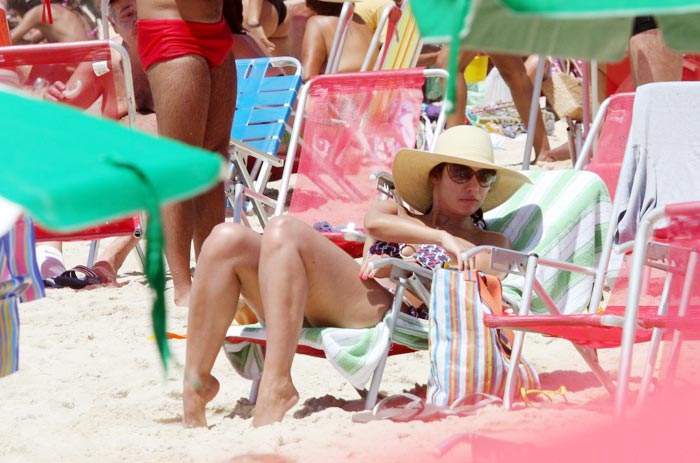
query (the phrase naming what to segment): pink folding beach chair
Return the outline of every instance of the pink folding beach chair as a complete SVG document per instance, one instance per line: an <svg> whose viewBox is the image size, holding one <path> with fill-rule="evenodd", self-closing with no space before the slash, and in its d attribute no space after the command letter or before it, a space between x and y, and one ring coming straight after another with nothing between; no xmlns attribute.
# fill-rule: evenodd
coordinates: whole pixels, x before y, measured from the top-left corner
<svg viewBox="0 0 700 463"><path fill-rule="evenodd" d="M355 257L361 253L364 237L360 230L364 215L372 201L378 197L375 174L382 171L390 171L393 157L400 148L420 143L419 124L423 98L423 86L426 77L447 78L444 70L415 68L392 71L371 71L355 73L326 74L314 77L303 86L299 95L297 115L295 119L277 199L252 196L274 208L274 216L286 212L312 225ZM298 167L288 208L286 202L290 188L297 150L299 153ZM437 126L441 127L445 118L442 111Z"/></svg>
<svg viewBox="0 0 700 463"><path fill-rule="evenodd" d="M306 84L302 90L298 106L304 117L295 120L279 195L274 214L282 214L291 178L294 155L304 123L304 139L299 158L299 165L287 213L315 226L329 238L346 249L354 249L353 255L361 254L363 235L357 235L365 213L372 201L377 199L375 174L382 171L390 171L393 157L400 148L416 145L425 78L430 76L447 77L443 70L406 69L394 71L378 71L320 76Z"/></svg>
<svg viewBox="0 0 700 463"><path fill-rule="evenodd" d="M521 306L518 316L487 316L484 321L488 326L538 332L567 339L579 350L588 349L587 360L596 375L611 394L616 394L616 413L621 416L626 406L633 343L656 339L651 346L639 395L641 401L648 393L658 356L658 350L664 329L697 328L696 314L690 310L700 307L697 303L674 305L668 301L673 287L683 280L685 289L679 292L681 300L690 300L690 290L697 285L697 233L698 205L671 205L684 200L700 201L700 146L692 135L691 122L700 118L700 107L694 103L700 98L700 83L659 83L641 86L635 95L633 116L612 210L610 225L607 231L587 313L572 315L559 313L554 305L547 303L550 315L532 315ZM621 346L623 349L617 385L613 383L591 355L590 349ZM613 282L605 280L611 276L610 256L615 242L617 252L629 258ZM653 225L662 217L669 217L678 223L666 231L658 230L652 235ZM520 330L513 349L514 362L519 358L524 332ZM613 286L606 307L600 307L605 284ZM509 378L509 394L513 394L512 382ZM674 365L667 363L666 368L674 371Z"/></svg>
<svg viewBox="0 0 700 463"><path fill-rule="evenodd" d="M606 184L613 200L623 160L632 118L634 99L634 93L619 93L609 97L602 103L590 128L587 136L576 162L575 168L579 170L584 169L598 174Z"/></svg>
<svg viewBox="0 0 700 463"><path fill-rule="evenodd" d="M16 74L17 66L22 66L29 74L16 78L20 88L42 97L50 85L57 81L67 83L76 71L88 69L97 77L99 88L95 90L99 96L94 101L82 101L70 98L70 93L78 91L83 82L78 79L66 89L65 103L74 105L92 114L114 119L118 117L123 106L127 111L129 125L134 123L136 113L130 61L127 52L121 45L111 41L87 41L79 42L30 45L22 46L0 47L0 69ZM138 237L142 235L140 216L135 216L130 218L115 220L83 231L67 234L58 234L46 231L37 225L36 241L65 241L92 240L88 262L88 267L93 265L97 251L99 238L133 234ZM118 54L121 58L123 78L120 86L115 80L115 73L113 69L113 57ZM37 124L60 124L60 121L37 121ZM80 198L76 198L76 207L80 207ZM140 249L137 245L136 249L141 257ZM50 157L51 153L47 151L46 156Z"/></svg>

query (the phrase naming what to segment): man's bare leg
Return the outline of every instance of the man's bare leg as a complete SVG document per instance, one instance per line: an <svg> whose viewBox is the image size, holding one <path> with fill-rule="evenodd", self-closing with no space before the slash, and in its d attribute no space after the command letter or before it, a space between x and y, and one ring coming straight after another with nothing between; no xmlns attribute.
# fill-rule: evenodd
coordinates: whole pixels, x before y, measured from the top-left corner
<svg viewBox="0 0 700 463"><path fill-rule="evenodd" d="M682 77L682 71L683 61L682 54L667 48L659 29L652 29L633 35L630 39L629 50L631 70L635 87L651 82L680 81Z"/></svg>
<svg viewBox="0 0 700 463"><path fill-rule="evenodd" d="M231 129L236 101L236 78L235 59L232 52L221 65L210 70L211 80L211 91L209 101L209 106L203 145L203 148L219 153L226 159L228 151ZM219 183L207 192L195 198L193 202L194 224L193 235L195 255L197 257L204 241L215 226L225 221L225 204L223 183Z"/></svg>
<svg viewBox="0 0 700 463"><path fill-rule="evenodd" d="M150 67L147 72L154 99L156 113L161 115L158 119L158 130L161 135L167 136L195 146L203 146L209 107L211 83L209 65L203 57L195 55L186 55L172 60L158 63ZM166 241L166 255L173 281L175 305L188 307L191 286L190 257L191 242L194 230L194 199L164 206L163 217ZM172 92L175 87L178 91Z"/></svg>
<svg viewBox="0 0 700 463"><path fill-rule="evenodd" d="M533 89L533 84L528 76L524 62L520 56L509 55L491 54L490 57L510 89L514 104L522 120L526 126L529 122L529 115L531 104ZM543 154L551 149L550 148L541 114L538 114L535 130L534 141L533 145L536 155L535 161ZM532 128L527 127L528 131Z"/></svg>

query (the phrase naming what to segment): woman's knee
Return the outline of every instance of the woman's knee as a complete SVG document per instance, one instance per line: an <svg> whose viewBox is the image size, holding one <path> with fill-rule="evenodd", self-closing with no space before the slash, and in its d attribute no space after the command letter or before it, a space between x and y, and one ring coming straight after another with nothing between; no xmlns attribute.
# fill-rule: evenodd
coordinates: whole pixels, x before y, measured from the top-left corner
<svg viewBox="0 0 700 463"><path fill-rule="evenodd" d="M215 226L205 241L202 248L202 254L209 258L220 259L227 259L236 258L247 254L258 247L255 246L255 239L259 240L259 235L246 227L237 224L229 223L221 223Z"/></svg>
<svg viewBox="0 0 700 463"><path fill-rule="evenodd" d="M295 218L288 216L276 216L269 220L262 239L266 246L293 246L301 244L308 241L308 232L313 230L305 223Z"/></svg>

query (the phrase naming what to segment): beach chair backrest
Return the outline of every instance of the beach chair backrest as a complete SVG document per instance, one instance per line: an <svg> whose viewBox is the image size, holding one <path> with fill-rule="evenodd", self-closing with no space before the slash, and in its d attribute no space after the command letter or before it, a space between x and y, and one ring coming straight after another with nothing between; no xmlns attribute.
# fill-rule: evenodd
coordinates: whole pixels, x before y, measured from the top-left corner
<svg viewBox="0 0 700 463"><path fill-rule="evenodd" d="M326 222L335 226L351 222L360 225L370 203L377 197L376 184L369 176L379 171L390 171L393 158L398 149L415 146L423 98L423 86L426 76L446 76L443 70L425 70L416 68L396 71L374 71L316 76L303 87L299 103L299 110L304 116L304 140L299 159L298 171L288 212L310 224ZM290 158L297 148L302 120L298 114L290 142L283 180L275 214L282 214L293 162Z"/></svg>
<svg viewBox="0 0 700 463"><path fill-rule="evenodd" d="M131 66L127 52L121 45L111 41L87 41L77 42L0 47L0 70L16 75L16 82L21 90L31 93L40 98L45 98L48 88L57 81L66 84L62 102L79 108L92 115L116 119L126 112L128 116L127 121L131 126L135 120L135 102ZM36 227L36 241L57 240L63 241L84 240L93 240L106 237L141 233L139 216L116 220L78 232L67 234L58 234ZM37 124L60 124L60 121L36 121ZM96 249L96 244L92 249L88 264L92 263ZM83 92L89 81L92 86L90 92ZM114 69L117 55L120 59L119 69Z"/></svg>
<svg viewBox="0 0 700 463"><path fill-rule="evenodd" d="M401 16L397 23L394 34L388 33L376 63L375 69L382 69L386 70L395 69L403 69L412 67L416 65L421 50L422 42L419 30L409 2L404 0L401 10Z"/></svg>
<svg viewBox="0 0 700 463"><path fill-rule="evenodd" d="M372 38L372 40L365 56L361 71L368 70L374 56L374 52L381 42L383 44L389 38L395 35L397 25L402 15L402 10L393 3L388 3L383 9ZM389 48L382 46L380 52L375 58L373 70L381 70Z"/></svg>
<svg viewBox="0 0 700 463"><path fill-rule="evenodd" d="M634 101L634 93L621 93L610 96L602 105L592 125L580 156L577 160L576 168L594 172L602 178L608 188L610 194L613 199L616 189L629 132L631 126Z"/></svg>
<svg viewBox="0 0 700 463"><path fill-rule="evenodd" d="M260 58L236 60L237 78L237 98L231 134L231 138L242 142L271 155L276 155L296 99L297 92L301 84L301 64L295 58L289 57ZM281 69L291 69L291 73L284 73Z"/></svg>

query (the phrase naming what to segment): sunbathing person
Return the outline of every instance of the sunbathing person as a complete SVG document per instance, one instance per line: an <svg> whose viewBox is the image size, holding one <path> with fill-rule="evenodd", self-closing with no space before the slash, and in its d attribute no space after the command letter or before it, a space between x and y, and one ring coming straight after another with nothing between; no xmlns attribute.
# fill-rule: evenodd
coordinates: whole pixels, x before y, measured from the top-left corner
<svg viewBox="0 0 700 463"><path fill-rule="evenodd" d="M18 24L11 30L11 39L13 44L19 43L33 29L37 29L41 35L33 35L30 41L34 43L44 39L50 43L61 42L82 41L96 38L94 26L82 11L64 5L58 2L51 2L51 10L53 18L53 23L45 23L42 19L44 8L42 0L7 0L8 9L22 17Z"/></svg>
<svg viewBox="0 0 700 463"><path fill-rule="evenodd" d="M275 44L268 39L287 37L291 28L291 16L287 14L287 9L284 0L243 0L243 9L244 27L250 36L255 38L268 53L272 53L275 49Z"/></svg>
<svg viewBox="0 0 700 463"><path fill-rule="evenodd" d="M300 331L303 326L358 328L372 327L381 321L392 301L392 293L373 277L379 277L368 263L388 253L425 261L422 257L432 256L427 266L432 267L448 260L458 261L460 268L486 269L486 261L461 262L460 254L474 246L486 244L510 247L506 236L485 230L482 213L505 201L528 179L520 173L494 164L492 145L487 131L471 126L459 126L446 131L438 138L434 153L407 149L400 150L394 160L393 171L397 192L415 213L391 200L377 201L366 215L364 225L373 242L362 265L305 223L288 216L273 217L261 235L246 227L230 223L218 225L204 243L194 280L189 314L185 372L183 383L184 425L206 427L205 406L218 392L219 384L210 372L236 311L239 296L243 297L267 328L267 343L264 369L253 419L253 426L260 426L281 420L299 399L290 372Z"/></svg>
<svg viewBox="0 0 700 463"><path fill-rule="evenodd" d="M342 7L342 0L306 0L307 7L317 13L307 19L302 43L301 60L304 82L314 75L323 74L328 57L331 50ZM353 14L338 67L338 72L351 72L360 70L372 39L372 31L357 14Z"/></svg>

